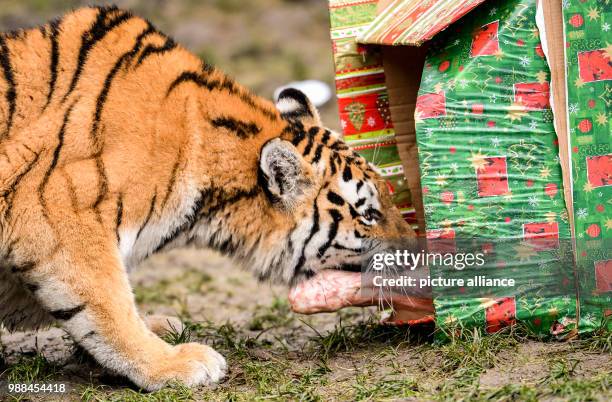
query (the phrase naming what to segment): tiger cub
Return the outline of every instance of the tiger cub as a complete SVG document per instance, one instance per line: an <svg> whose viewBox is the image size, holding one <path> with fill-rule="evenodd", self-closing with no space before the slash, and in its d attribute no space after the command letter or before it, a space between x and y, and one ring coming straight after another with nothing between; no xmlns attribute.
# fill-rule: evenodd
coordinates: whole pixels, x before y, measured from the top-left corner
<svg viewBox="0 0 612 402"><path fill-rule="evenodd" d="M294 284L320 270L356 267L403 235L414 235L393 206L384 181L366 161L348 149L336 133L321 127L317 111L300 91L285 89L276 105L254 95L159 32L149 22L114 7L82 8L41 27L0 35L0 321L9 330L33 328L56 322L103 366L127 377L144 390L155 390L174 380L192 386L218 382L226 372L225 359L210 347L194 343L171 346L155 335L138 313L127 271L152 254L185 245L215 249L233 257L262 279Z"/></svg>

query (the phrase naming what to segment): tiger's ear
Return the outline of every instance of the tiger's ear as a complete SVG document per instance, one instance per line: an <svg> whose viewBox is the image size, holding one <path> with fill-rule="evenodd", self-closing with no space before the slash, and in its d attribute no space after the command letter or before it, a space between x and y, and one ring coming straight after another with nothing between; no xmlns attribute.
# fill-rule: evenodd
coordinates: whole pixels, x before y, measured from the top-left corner
<svg viewBox="0 0 612 402"><path fill-rule="evenodd" d="M258 177L259 183L270 200L274 204L278 204L287 209L291 209L300 199L311 185L311 178L312 174L311 169L305 162L297 150L290 142L276 138L267 142L262 148L259 161Z"/></svg>
<svg viewBox="0 0 612 402"><path fill-rule="evenodd" d="M304 93L294 88L287 88L280 92L276 105L277 109L281 112L282 117L288 120L296 120L300 121L305 125L309 125L322 126L319 114L315 107Z"/></svg>

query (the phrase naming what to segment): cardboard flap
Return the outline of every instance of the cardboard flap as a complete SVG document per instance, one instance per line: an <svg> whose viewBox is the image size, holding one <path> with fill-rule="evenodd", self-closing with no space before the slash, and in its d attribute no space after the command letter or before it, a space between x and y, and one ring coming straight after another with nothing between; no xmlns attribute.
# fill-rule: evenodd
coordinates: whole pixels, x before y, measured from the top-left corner
<svg viewBox="0 0 612 402"><path fill-rule="evenodd" d="M552 100L551 104L554 117L554 124L559 144L559 156L563 179L564 194L571 232L575 234L572 187L572 177L570 155L570 146L567 117L567 101L564 36L564 28L561 3L555 0L539 0L537 21L545 54L551 71L551 94Z"/></svg>
<svg viewBox="0 0 612 402"><path fill-rule="evenodd" d="M395 136L405 175L412 197L413 205L416 211L416 217L420 233L425 233L425 223L420 178L418 151L416 139L414 115L424 62L427 51L426 47L395 47L383 46L383 61L386 79L386 83L390 104L390 110L395 130Z"/></svg>

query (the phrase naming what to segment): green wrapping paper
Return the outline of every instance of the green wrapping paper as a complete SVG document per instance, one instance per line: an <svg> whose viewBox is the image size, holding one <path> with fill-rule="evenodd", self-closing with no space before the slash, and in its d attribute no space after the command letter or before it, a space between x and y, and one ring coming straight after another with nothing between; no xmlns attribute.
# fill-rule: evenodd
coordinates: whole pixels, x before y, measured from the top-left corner
<svg viewBox="0 0 612 402"><path fill-rule="evenodd" d="M607 0L563 0L568 96L567 108L575 230L575 238L571 236L565 204L558 149L550 103L550 73L536 23L537 0L487 0L428 42L429 53L424 67L415 118L429 251L485 253L486 265L463 270L430 265L431 277L468 280L513 278L517 284L511 287L434 285L433 289L436 319L442 338L459 328L480 327L491 333L519 321L540 335L565 338L600 328L602 323L612 330L612 156L610 152L612 91L612 3ZM341 121L346 141L382 171L398 205L410 222L415 217L410 194L407 188L394 137L380 48L359 44L354 40L369 29L376 17L377 0L330 0L331 29ZM410 17L402 14L388 20L383 27L393 40L393 23L408 30ZM435 15L423 15L416 20L437 19ZM413 3L424 10L433 5Z"/></svg>
<svg viewBox="0 0 612 402"><path fill-rule="evenodd" d="M486 1L432 40L424 68L415 117L428 240L444 239L457 242L455 247L464 248L463 239L485 239L477 246L487 251L487 264L477 270L456 271L445 267L430 267L433 276L469 278L478 275L516 278L517 285L512 288L465 287L458 289L443 287L433 287L437 325L446 333L456 325L486 328L490 333L517 321L522 321L540 334L562 337L575 333L577 309L574 268L572 263L570 233L562 188L562 179L549 95L550 72L542 48L535 20L536 0Z"/></svg>
<svg viewBox="0 0 612 402"><path fill-rule="evenodd" d="M563 13L566 47L568 122L570 137L577 260L580 308L579 332L589 332L601 325L602 318L608 317L606 324L612 330L612 271L612 154L610 149L612 135L612 2L589 0L564 0Z"/></svg>

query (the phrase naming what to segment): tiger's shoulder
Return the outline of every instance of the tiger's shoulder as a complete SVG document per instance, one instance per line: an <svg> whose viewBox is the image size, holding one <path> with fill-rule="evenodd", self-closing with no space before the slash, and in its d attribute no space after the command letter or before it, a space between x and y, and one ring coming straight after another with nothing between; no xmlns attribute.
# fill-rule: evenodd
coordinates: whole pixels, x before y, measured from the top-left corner
<svg viewBox="0 0 612 402"><path fill-rule="evenodd" d="M105 211L113 211L106 220L115 220L113 197L134 187L131 183L147 183L151 192L175 185L175 175L195 177L198 185L209 185L213 177L218 186L230 191L251 188L257 181L257 166L261 145L273 136L279 136L286 125L273 103L257 96L156 29L148 20L116 7L89 7L76 10L41 27L3 36L0 56L0 220L14 206L40 205L45 209L53 208L44 195L74 189L68 198L76 210L92 208L98 217Z"/></svg>
<svg viewBox="0 0 612 402"><path fill-rule="evenodd" d="M153 95L164 94L170 82L183 71L201 71L204 64L198 57L179 45L169 36L161 32L148 20L129 11L115 6L91 6L77 9L37 27L0 33L0 146L5 154L17 153L24 156L18 160L0 157L0 196L9 192L42 150L49 147L48 141L54 141L66 115L66 109L77 102L82 112L73 114L73 120L80 114L84 126L92 125L92 133L99 129L108 101L115 98L135 98L146 99Z"/></svg>

